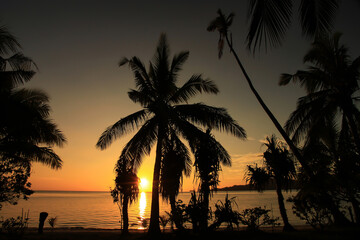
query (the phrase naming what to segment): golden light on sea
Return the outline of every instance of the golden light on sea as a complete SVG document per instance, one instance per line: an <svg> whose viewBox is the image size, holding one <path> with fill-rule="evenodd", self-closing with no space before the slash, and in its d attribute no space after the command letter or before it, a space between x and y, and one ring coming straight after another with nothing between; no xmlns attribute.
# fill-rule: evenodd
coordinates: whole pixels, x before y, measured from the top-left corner
<svg viewBox="0 0 360 240"><path fill-rule="evenodd" d="M141 192L140 196L139 207L139 229L144 229L144 227L142 223L144 222L142 221L146 221L145 218L145 212L147 204L146 198L146 194L145 192Z"/></svg>

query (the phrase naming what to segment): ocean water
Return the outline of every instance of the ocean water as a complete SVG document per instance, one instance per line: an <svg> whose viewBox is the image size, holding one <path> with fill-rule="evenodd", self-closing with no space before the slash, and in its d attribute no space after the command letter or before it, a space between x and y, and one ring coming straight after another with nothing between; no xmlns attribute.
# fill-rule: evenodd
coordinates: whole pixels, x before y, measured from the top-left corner
<svg viewBox="0 0 360 240"><path fill-rule="evenodd" d="M113 203L112 199L109 192L70 192L48 191L40 191L33 194L28 201L20 200L18 204L14 206L5 204L0 212L0 218L6 219L7 218L20 216L22 211L29 212L29 227L37 227L39 222L39 216L40 212L49 212L49 217L57 217L56 227L70 227L93 228L116 229L120 229L120 213L117 205ZM232 207L236 210L240 211L244 209L261 206L271 210L271 216L280 217L278 208L276 191L266 191L262 194L255 191L236 191L228 193L230 197L235 197L236 204ZM142 192L139 196L139 200L131 205L129 209L129 218L130 228L142 228L138 218L150 218L151 193ZM294 225L305 224L291 212L291 203L285 202L290 223ZM226 192L218 192L213 195L210 205L213 210L215 210L215 203L220 200L224 202ZM170 206L164 201L160 200L160 215L166 215L165 211L170 212ZM191 195L189 192L179 193L178 199L181 199L184 203L188 203ZM285 200L296 192L284 193ZM46 221L45 227L50 227ZM283 223L280 218L278 223Z"/></svg>

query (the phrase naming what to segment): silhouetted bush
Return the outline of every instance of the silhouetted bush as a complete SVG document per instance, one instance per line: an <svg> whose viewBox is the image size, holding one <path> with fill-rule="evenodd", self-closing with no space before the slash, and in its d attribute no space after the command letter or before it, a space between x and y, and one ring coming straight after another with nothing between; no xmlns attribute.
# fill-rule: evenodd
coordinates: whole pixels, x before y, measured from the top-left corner
<svg viewBox="0 0 360 240"><path fill-rule="evenodd" d="M249 208L244 210L239 214L239 218L242 224L247 225L247 230L252 231L258 231L260 226L267 225L279 225L277 222L279 218L271 218L269 215L270 210L264 209L260 207L257 207L253 208Z"/></svg>

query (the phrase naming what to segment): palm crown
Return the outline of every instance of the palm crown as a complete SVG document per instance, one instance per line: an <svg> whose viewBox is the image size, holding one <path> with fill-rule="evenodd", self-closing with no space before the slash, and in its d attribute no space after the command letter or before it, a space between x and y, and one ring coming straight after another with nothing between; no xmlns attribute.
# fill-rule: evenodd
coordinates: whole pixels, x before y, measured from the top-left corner
<svg viewBox="0 0 360 240"><path fill-rule="evenodd" d="M201 74L191 76L189 80L181 87L177 87L178 75L189 55L189 52L185 51L179 53L174 56L170 62L169 57L169 48L165 34L161 34L159 42L155 54L147 70L138 57L132 57L131 59L123 58L119 63L120 66L127 64L129 65L134 74L136 89L129 90L128 95L132 101L141 105L143 109L121 119L117 122L106 129L100 137L97 143L97 147L104 149L116 139L131 130L140 129L124 147L122 154L127 160L132 162L135 168L141 164L142 158L145 154L149 154L155 142L157 142L156 156L153 181L153 191L152 211L150 223L150 231L159 229L158 216L158 193L161 164L165 146L169 136L180 136L187 140L190 144L195 142L201 136L205 134L196 125L204 127L210 127L217 130L228 132L239 138L246 138L245 130L238 125L234 119L227 113L226 109L213 107L200 103L192 104L188 104L189 99L202 92L215 94L220 91L212 81L203 78Z"/></svg>
<svg viewBox="0 0 360 240"><path fill-rule="evenodd" d="M293 74L282 74L280 81L280 85L286 85L292 80L300 83L305 89L308 94L298 100L297 108L291 115L286 124L287 131L293 134L293 139L297 142L312 135L318 137L320 132L326 127L332 127L337 121L337 117L341 116L343 128L345 123L349 126L358 148L360 150L360 141L358 135L358 128L356 123L359 119L360 115L358 110L354 102L357 98L356 94L359 89L358 81L360 80L360 74L359 70L360 64L360 56L352 61L345 46L340 44L340 40L341 34L336 33L331 37L324 37L315 42L304 58L304 62L312 64L305 70L300 70Z"/></svg>

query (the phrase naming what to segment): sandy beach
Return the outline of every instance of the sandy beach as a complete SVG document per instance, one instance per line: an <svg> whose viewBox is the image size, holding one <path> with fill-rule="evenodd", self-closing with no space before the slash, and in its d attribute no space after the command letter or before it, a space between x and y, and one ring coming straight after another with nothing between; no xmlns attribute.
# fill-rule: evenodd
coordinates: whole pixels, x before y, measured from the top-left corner
<svg viewBox="0 0 360 240"><path fill-rule="evenodd" d="M43 234L38 234L37 229L33 228L28 229L22 237L25 240L74 240L78 239L95 240L115 240L122 239L126 240L139 239L184 239L188 240L193 239L206 239L210 240L214 239L264 239L268 240L277 239L296 239L306 239L313 240L323 239L329 240L358 239L360 232L360 228L353 227L351 228L336 228L326 229L324 232L316 231L309 226L296 226L296 232L282 232L281 227L271 228L273 227L263 227L260 232L255 233L246 231L244 227L233 231L228 231L224 229L202 234L192 233L191 230L180 233L167 230L159 236L155 238L147 235L147 232L142 230L130 230L129 234L125 236L121 234L121 230L115 229L90 229L68 228L57 228L53 229L45 228ZM0 239L22 239L17 236L10 237L4 234L0 234Z"/></svg>

